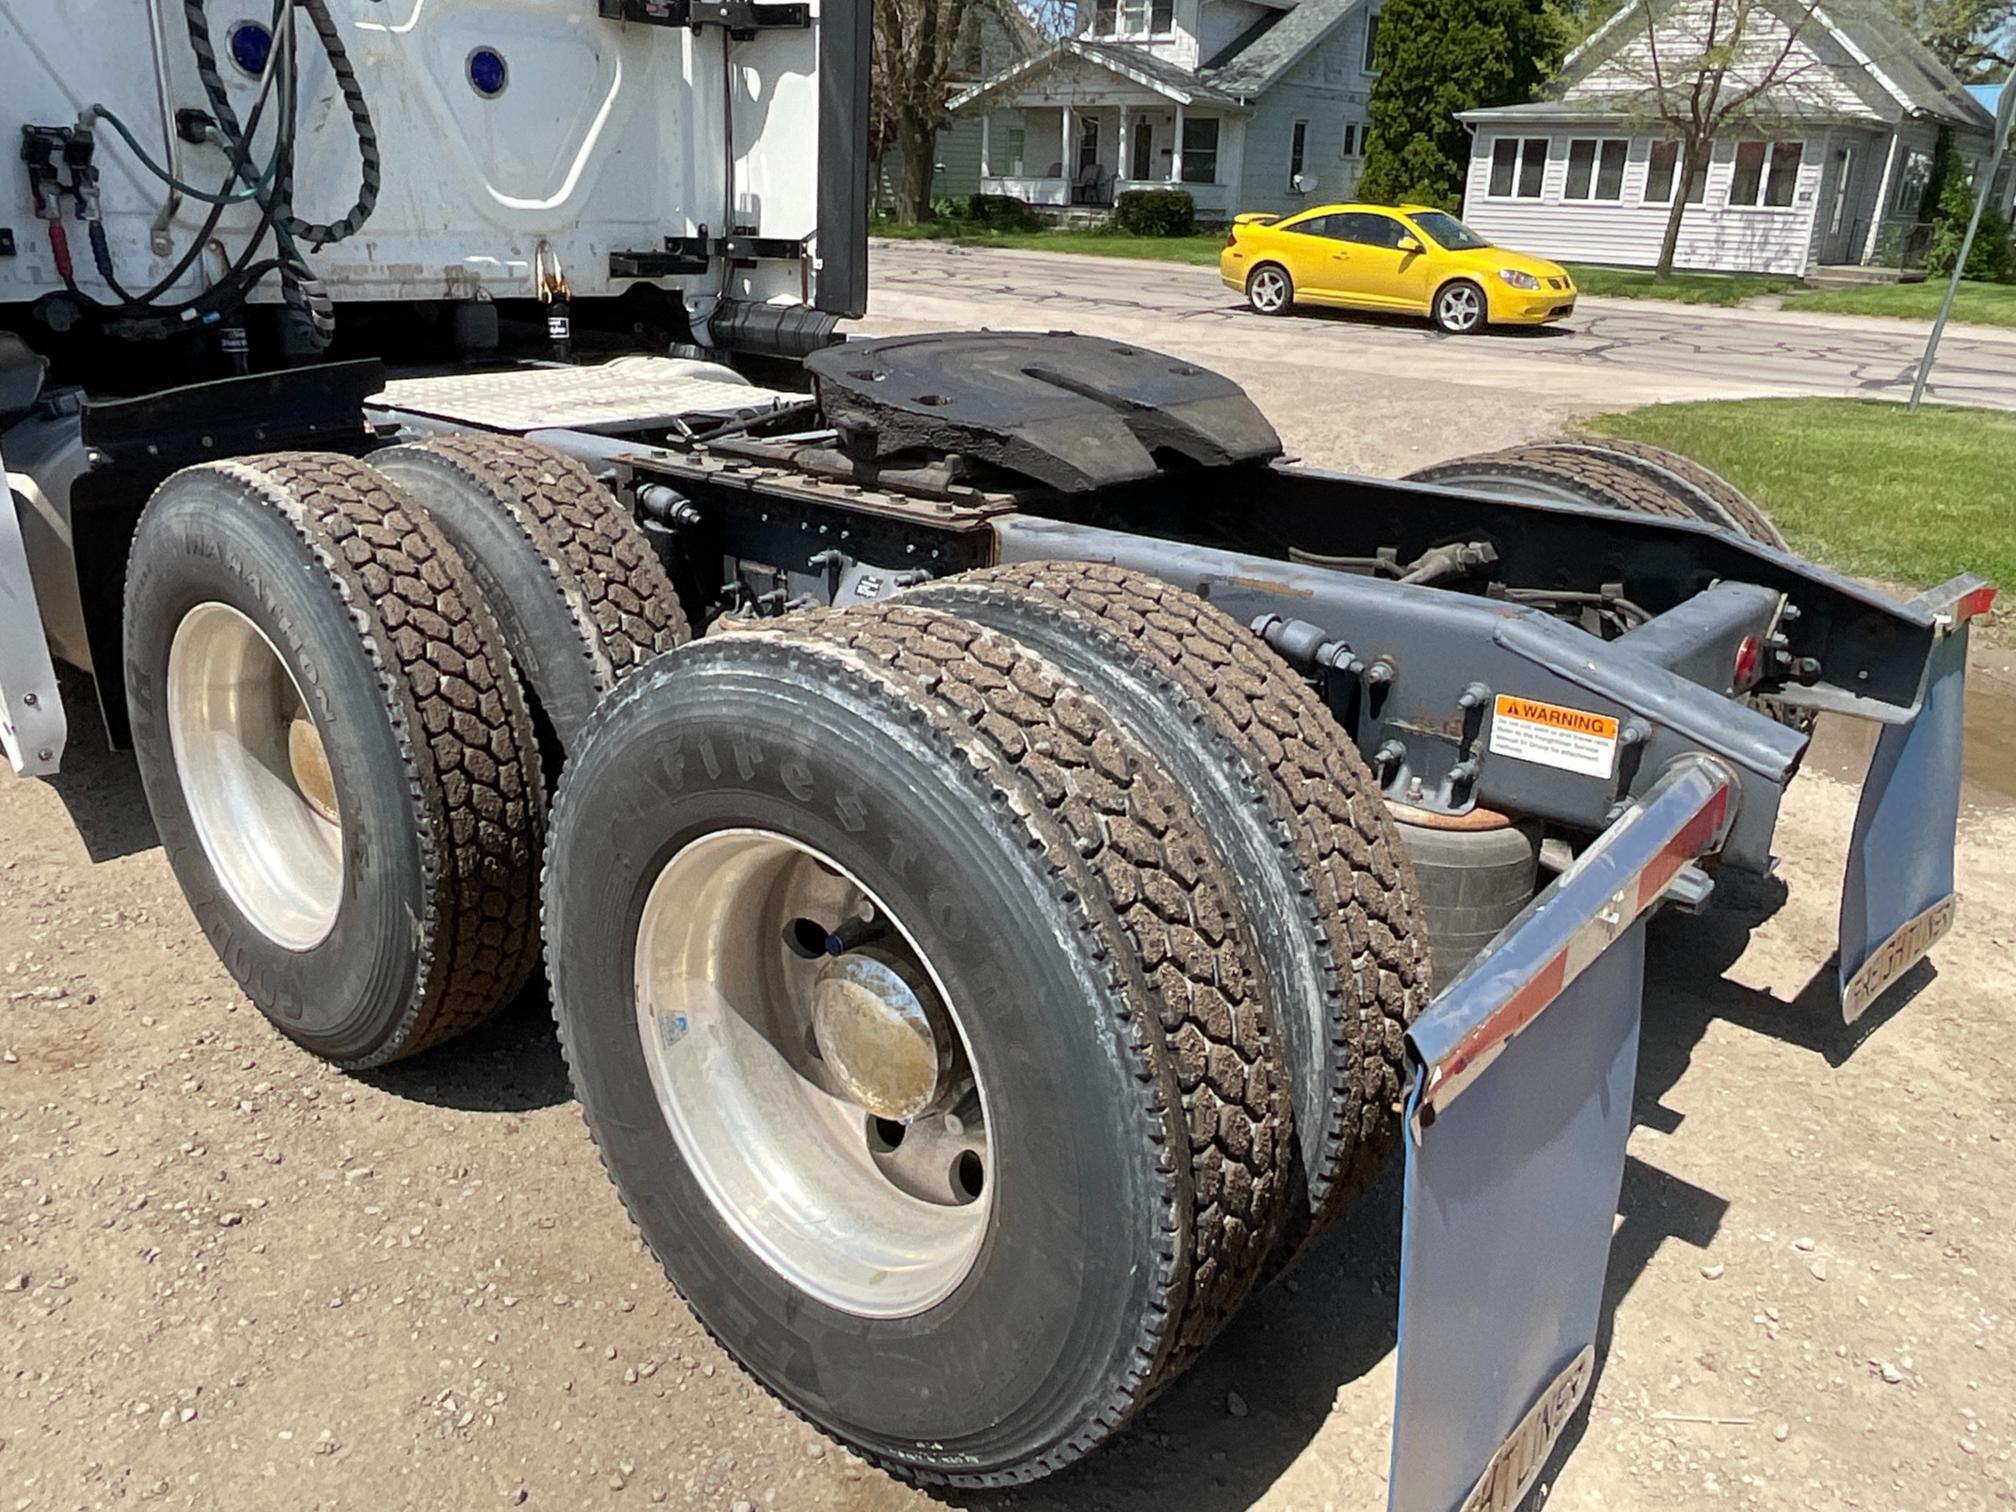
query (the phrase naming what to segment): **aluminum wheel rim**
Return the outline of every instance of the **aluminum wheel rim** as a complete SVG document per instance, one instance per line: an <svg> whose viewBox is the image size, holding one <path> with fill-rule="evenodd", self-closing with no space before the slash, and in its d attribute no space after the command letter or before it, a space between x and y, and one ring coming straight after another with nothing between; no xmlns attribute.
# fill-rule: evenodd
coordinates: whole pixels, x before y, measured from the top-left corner
<svg viewBox="0 0 2016 1512"><path fill-rule="evenodd" d="M216 878L241 914L259 931L287 950L306 951L322 943L334 927L343 894L342 829L320 736L293 675L273 644L249 618L229 605L210 601L191 610L178 625L169 650L166 706L171 748L187 812Z"/></svg>
<svg viewBox="0 0 2016 1512"><path fill-rule="evenodd" d="M1472 288L1459 285L1444 292L1441 297L1444 324L1455 330L1467 331L1475 325L1481 313L1479 296Z"/></svg>
<svg viewBox="0 0 2016 1512"><path fill-rule="evenodd" d="M708 835L680 849L656 878L641 915L635 955L635 1012L658 1105L685 1163L723 1221L774 1273L827 1306L859 1316L889 1318L920 1314L950 1295L970 1272L990 1224L995 1180L985 1086L968 1070L931 1110L902 1126L876 1118L849 1095L819 1053L812 1025L810 985L823 961L806 953L808 923L834 931L869 914L881 922L886 947L909 958L944 1007L963 1067L973 1066L959 1014L913 934L852 874L812 847L772 831L736 828Z"/></svg>
<svg viewBox="0 0 2016 1512"><path fill-rule="evenodd" d="M1255 307L1269 314L1277 310L1285 303L1287 293L1285 276L1272 269L1263 269L1254 275L1250 294Z"/></svg>

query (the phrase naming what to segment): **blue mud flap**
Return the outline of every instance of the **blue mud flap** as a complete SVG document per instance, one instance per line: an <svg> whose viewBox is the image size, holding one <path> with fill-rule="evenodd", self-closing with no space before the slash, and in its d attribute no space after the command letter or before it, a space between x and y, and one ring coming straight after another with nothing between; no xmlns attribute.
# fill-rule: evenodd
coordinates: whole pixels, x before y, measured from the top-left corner
<svg viewBox="0 0 2016 1512"><path fill-rule="evenodd" d="M1938 637L1929 655L1918 710L1909 721L1883 726L1866 776L1851 838L1839 924L1839 979L1844 1020L1853 1023L1950 929L1955 915L1954 852L1962 776L1964 691L1970 619L1992 605L1995 590L1969 574L1927 592L1911 605L1932 615Z"/></svg>
<svg viewBox="0 0 2016 1512"><path fill-rule="evenodd" d="M1731 778L1714 763L1697 758L1677 765L1502 934L1471 969L1442 993L1409 1033L1417 1075L1409 1106L1396 1403L1389 1488L1389 1512L1510 1512L1522 1502L1593 1380L1601 1300L1631 1121L1644 969L1644 917L1682 866L1721 840L1730 816Z"/></svg>

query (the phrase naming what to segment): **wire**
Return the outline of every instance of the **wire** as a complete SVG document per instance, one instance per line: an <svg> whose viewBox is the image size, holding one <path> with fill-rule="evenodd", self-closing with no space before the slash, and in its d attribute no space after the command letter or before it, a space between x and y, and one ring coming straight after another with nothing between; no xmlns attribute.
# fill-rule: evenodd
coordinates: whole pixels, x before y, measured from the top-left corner
<svg viewBox="0 0 2016 1512"><path fill-rule="evenodd" d="M255 201L271 182L279 166L277 151L260 176L242 191L213 193L191 185L157 163L140 143L127 125L118 115L102 104L92 104L83 114L79 124L87 126L96 120L104 120L122 138L143 167L164 184L187 198L213 206L231 206Z"/></svg>

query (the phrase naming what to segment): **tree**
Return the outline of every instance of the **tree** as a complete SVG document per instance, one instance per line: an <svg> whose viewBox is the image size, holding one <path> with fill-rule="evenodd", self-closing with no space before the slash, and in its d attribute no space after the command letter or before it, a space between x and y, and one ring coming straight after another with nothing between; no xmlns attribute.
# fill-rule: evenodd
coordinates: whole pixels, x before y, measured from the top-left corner
<svg viewBox="0 0 2016 1512"><path fill-rule="evenodd" d="M1375 60L1378 71L1369 102L1369 141L1358 193L1369 201L1428 203L1452 210L1460 208L1470 133L1455 117L1458 111L1527 101L1560 61L1564 33L1550 0L1388 0L1381 13Z"/></svg>
<svg viewBox="0 0 2016 1512"><path fill-rule="evenodd" d="M1053 35L1071 14L1065 0L902 0L874 0L871 108L872 156L878 160L892 145L900 154L902 173L896 189L896 216L900 223L913 224L930 217L937 131L948 121L946 108L951 82L959 73L973 73L982 58L995 65L1027 57L1046 32Z"/></svg>
<svg viewBox="0 0 2016 1512"><path fill-rule="evenodd" d="M1820 0L1701 0L1698 4L1668 7L1640 0L1640 16L1624 25L1642 26L1642 35L1606 60L1607 66L1638 85L1635 97L1623 101L1626 110L1660 126L1671 143L1671 203L1655 276L1670 277L1691 190L1704 182L1716 137L1805 101L1824 110L1827 69L1801 40L1819 32L1823 24L1814 17Z"/></svg>
<svg viewBox="0 0 2016 1512"><path fill-rule="evenodd" d="M1966 83L1988 82L2005 76L2016 61L2016 0L1892 0L1899 21L1919 37L1944 65Z"/></svg>

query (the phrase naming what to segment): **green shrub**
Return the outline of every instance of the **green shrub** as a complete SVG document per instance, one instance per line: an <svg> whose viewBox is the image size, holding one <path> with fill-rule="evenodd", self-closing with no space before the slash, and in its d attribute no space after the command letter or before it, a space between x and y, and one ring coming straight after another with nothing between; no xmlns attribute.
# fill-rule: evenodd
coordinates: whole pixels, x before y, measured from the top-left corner
<svg viewBox="0 0 2016 1512"><path fill-rule="evenodd" d="M1044 222L1027 204L1013 196L975 193L967 201L966 216L975 227L1006 231L1026 231L1040 229Z"/></svg>
<svg viewBox="0 0 2016 1512"><path fill-rule="evenodd" d="M1973 209L1975 189L1963 173L1951 173L1946 177L1933 212L1933 232L1927 255L1927 272L1936 279L1950 276ZM2016 250L2009 221L1991 208L1984 208L1963 278L1989 282L2016 282Z"/></svg>
<svg viewBox="0 0 2016 1512"><path fill-rule="evenodd" d="M1194 199L1186 190L1129 190L1118 197L1113 218L1114 228L1126 234L1148 237L1178 237L1192 235L1196 229Z"/></svg>

